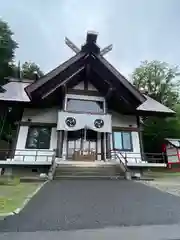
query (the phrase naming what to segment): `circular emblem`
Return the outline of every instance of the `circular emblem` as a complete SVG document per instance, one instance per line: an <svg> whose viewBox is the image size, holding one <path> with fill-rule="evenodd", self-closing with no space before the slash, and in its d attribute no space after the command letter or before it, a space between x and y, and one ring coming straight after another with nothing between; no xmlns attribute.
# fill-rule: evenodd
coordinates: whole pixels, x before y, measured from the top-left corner
<svg viewBox="0 0 180 240"><path fill-rule="evenodd" d="M104 125L104 121L101 119L96 119L94 122L94 126L97 128L102 128Z"/></svg>
<svg viewBox="0 0 180 240"><path fill-rule="evenodd" d="M65 121L68 127L74 127L76 125L76 121L75 118L69 117L67 117L67 119Z"/></svg>

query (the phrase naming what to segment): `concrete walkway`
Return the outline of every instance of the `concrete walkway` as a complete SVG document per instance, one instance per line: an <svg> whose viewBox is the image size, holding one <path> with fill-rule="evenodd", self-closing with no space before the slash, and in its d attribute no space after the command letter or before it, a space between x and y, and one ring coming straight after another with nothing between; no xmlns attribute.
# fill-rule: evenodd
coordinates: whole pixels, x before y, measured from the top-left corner
<svg viewBox="0 0 180 240"><path fill-rule="evenodd" d="M157 189L149 187L143 184L131 181L115 180L66 180L62 181L52 181L46 184L44 188L34 197L20 214L15 216L9 217L4 221L0 221L0 232L24 232L47 231L69 230L88 229L94 229L124 226L156 225L171 224L176 224L180 222L180 198L157 190Z"/></svg>
<svg viewBox="0 0 180 240"><path fill-rule="evenodd" d="M0 239L3 240L30 240L34 239L43 240L57 240L61 239L66 240L85 240L83 239L90 240L101 240L99 239L107 240L111 239L112 240L122 239L129 240L166 240L176 240L180 239L180 225L162 225L157 226L149 226L127 227L122 227L110 228L91 230L87 230L65 231L47 231L31 232L1 233L0 234Z"/></svg>

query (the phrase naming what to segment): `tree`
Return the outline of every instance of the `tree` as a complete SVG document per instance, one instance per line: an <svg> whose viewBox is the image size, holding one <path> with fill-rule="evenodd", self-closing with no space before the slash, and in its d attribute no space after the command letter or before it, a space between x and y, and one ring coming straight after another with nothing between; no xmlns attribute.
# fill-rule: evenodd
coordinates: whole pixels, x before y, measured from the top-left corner
<svg viewBox="0 0 180 240"><path fill-rule="evenodd" d="M7 77L13 75L13 71L12 64L14 59L15 53L15 51L18 46L16 42L12 39L13 33L10 29L7 23L3 21L0 18L0 85L4 84L5 82L5 77Z"/></svg>
<svg viewBox="0 0 180 240"><path fill-rule="evenodd" d="M35 63L31 62L25 62L20 68L20 64L16 65L15 61L15 51L18 46L16 42L13 39L13 33L10 29L7 23L3 21L0 18L0 86L6 83L7 80L6 77L12 77L19 78L21 77L35 80L36 78L35 74L37 74L39 78L43 75L42 71L40 69ZM2 139L8 142L9 143L11 143L14 136L13 134L14 130L18 127L15 124L16 121L19 121L19 117L21 116L21 109L22 108L17 105L13 106L12 107L10 102L9 105L3 105L1 106L0 117L0 140ZM0 90L2 89L1 87Z"/></svg>
<svg viewBox="0 0 180 240"><path fill-rule="evenodd" d="M33 62L26 62L22 65L21 70L21 77L23 78L35 80L36 76L35 78L35 74L39 75L38 76L38 77L42 77L44 75L42 71L40 69L38 65L37 65Z"/></svg>
<svg viewBox="0 0 180 240"><path fill-rule="evenodd" d="M179 102L179 98L178 87L180 86L180 82L176 79L179 75L178 67L172 67L166 63L165 62L155 61L147 62L149 61L145 61L139 66L141 67L136 68L132 75L133 83L138 89L146 91L148 95L156 100L169 107L173 107L175 105Z"/></svg>
<svg viewBox="0 0 180 240"><path fill-rule="evenodd" d="M178 67L172 67L168 64L163 62L157 61L150 61L152 62L145 61L139 66L141 67L136 68L132 75L133 83L138 89L146 92L149 96L167 106L177 111L176 117L168 118L148 117L144 122L144 130L143 135L145 152L156 152L161 151L161 145L165 138L169 137L174 138L180 138L180 102L178 90L179 85L178 76L179 76Z"/></svg>

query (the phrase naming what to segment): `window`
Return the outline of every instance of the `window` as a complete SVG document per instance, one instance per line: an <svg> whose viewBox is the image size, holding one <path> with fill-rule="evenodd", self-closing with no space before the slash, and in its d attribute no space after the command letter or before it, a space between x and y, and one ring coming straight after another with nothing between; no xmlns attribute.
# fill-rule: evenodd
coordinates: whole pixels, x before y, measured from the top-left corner
<svg viewBox="0 0 180 240"><path fill-rule="evenodd" d="M26 148L35 149L49 149L50 145L51 128L45 127L30 127L29 130L26 143Z"/></svg>
<svg viewBox="0 0 180 240"><path fill-rule="evenodd" d="M123 131L125 132L113 132L113 136L114 148L117 149L124 151L133 151L132 141L132 137L131 132L127 132Z"/></svg>
<svg viewBox="0 0 180 240"><path fill-rule="evenodd" d="M86 100L72 99L68 99L67 102L67 111L85 112L92 113L104 113L104 108L103 110L104 102L102 101L98 101Z"/></svg>

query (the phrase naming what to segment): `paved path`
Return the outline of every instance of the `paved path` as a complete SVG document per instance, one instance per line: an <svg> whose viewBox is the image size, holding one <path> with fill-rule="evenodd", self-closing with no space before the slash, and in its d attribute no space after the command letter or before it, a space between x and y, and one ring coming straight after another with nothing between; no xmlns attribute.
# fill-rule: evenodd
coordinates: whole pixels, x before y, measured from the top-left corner
<svg viewBox="0 0 180 240"><path fill-rule="evenodd" d="M5 233L0 234L0 240L30 240L34 239L43 240L57 240L61 239L66 240L85 240L83 239L90 240L101 240L99 239L108 240L110 239L113 240L121 239L128 240L176 240L180 239L180 225L160 225L156 226L151 226L126 227L107 228L90 230L85 230L63 231L49 231L27 232Z"/></svg>
<svg viewBox="0 0 180 240"><path fill-rule="evenodd" d="M143 184L131 181L105 180L65 180L63 181L52 181L45 185L41 191L33 198L22 212L18 216L9 217L4 221L0 221L0 232L24 232L47 231L87 229L94 229L118 226L123 226L165 224L174 224L180 222L180 198L157 190L157 189L149 187Z"/></svg>

